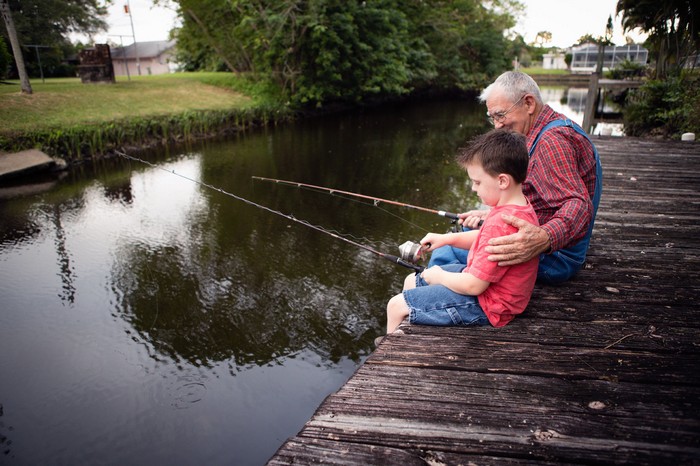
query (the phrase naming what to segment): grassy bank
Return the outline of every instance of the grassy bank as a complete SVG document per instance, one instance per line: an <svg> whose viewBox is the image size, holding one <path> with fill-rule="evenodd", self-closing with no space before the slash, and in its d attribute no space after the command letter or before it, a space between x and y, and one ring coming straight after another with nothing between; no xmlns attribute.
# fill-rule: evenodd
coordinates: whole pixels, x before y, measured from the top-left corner
<svg viewBox="0 0 700 466"><path fill-rule="evenodd" d="M47 79L45 83L32 81L33 95L20 94L19 84L0 85L0 150L13 151L31 148L39 148L52 155L75 161L87 156L94 156L124 145L141 145L194 138L286 118L289 114L270 89L230 73L179 73L167 75L119 78L117 84L82 84L79 79Z"/></svg>

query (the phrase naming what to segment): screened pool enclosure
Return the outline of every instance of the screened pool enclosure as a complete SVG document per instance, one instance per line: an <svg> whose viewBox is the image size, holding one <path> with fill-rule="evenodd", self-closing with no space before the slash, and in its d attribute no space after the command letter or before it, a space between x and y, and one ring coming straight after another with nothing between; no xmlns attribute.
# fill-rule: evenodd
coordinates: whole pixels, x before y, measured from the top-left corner
<svg viewBox="0 0 700 466"><path fill-rule="evenodd" d="M643 65L646 64L648 56L648 50L637 44L620 46L604 46L603 69L613 69L621 63L626 60ZM587 44L572 48L571 72L595 72L598 59L599 47L595 44Z"/></svg>

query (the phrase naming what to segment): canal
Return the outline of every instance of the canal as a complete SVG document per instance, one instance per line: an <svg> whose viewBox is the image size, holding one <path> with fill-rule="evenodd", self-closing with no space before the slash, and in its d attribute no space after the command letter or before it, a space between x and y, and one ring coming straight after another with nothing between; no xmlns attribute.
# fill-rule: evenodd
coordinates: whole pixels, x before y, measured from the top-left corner
<svg viewBox="0 0 700 466"><path fill-rule="evenodd" d="M436 209L460 211L476 207L464 174L453 161L456 148L475 135L487 130L484 107L468 99L409 103L320 118L238 134L222 140L137 154L156 166L119 158L76 167L59 179L42 180L44 189L0 189L0 458L9 464L263 464L287 438L295 434L327 395L340 388L373 349L373 339L384 331L386 301L399 290L407 270L357 247L231 197L206 184L330 230L385 253L397 254L400 243L419 240L427 231L446 231L450 224L436 215L383 204L377 205L251 179L255 176L287 179L366 194ZM563 109L559 90L551 102Z"/></svg>

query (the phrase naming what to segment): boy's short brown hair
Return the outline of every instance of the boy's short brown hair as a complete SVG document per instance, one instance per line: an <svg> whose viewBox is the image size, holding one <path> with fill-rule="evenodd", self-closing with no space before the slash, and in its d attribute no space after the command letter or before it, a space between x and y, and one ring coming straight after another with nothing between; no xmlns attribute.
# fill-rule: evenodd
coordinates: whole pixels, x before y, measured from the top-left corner
<svg viewBox="0 0 700 466"><path fill-rule="evenodd" d="M502 173L512 176L516 183L523 183L526 179L529 160L525 137L513 131L505 129L494 129L477 137L468 143L468 145L460 150L457 157L457 161L462 167L474 163L480 163L487 174L494 176Z"/></svg>

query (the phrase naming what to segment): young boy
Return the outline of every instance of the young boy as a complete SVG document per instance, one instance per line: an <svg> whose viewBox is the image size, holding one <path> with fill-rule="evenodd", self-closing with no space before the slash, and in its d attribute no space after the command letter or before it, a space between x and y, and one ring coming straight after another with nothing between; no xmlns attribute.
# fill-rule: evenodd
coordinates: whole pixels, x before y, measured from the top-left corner
<svg viewBox="0 0 700 466"><path fill-rule="evenodd" d="M405 279L403 292L393 297L387 305L387 333L392 333L408 315L411 324L444 326L492 325L499 328L511 321L515 315L523 312L530 299L537 275L538 258L512 266L502 266L487 260L488 254L484 250L490 238L514 233L518 230L502 221L501 214L515 215L537 225L537 216L522 193L521 186L526 177L529 159L524 136L507 130L497 129L476 138L458 156L457 161L467 172L472 182L472 189L491 210L480 229L465 232L441 234L429 233L420 241L424 254L446 244L470 250L466 266L458 264L431 267L418 274L411 274Z"/></svg>

